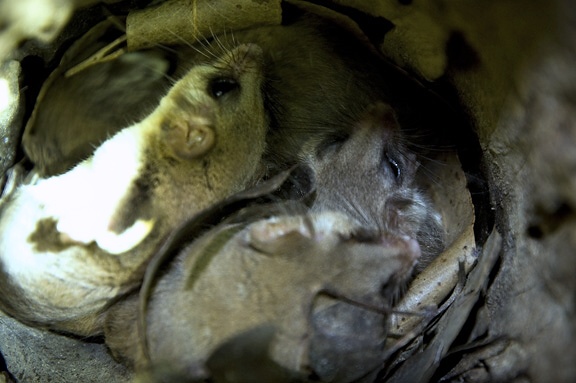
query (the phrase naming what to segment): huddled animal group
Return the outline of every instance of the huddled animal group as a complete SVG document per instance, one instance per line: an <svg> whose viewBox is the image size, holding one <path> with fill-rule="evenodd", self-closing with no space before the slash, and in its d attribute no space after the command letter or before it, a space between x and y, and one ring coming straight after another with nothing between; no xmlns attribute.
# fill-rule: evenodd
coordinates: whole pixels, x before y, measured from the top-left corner
<svg viewBox="0 0 576 383"><path fill-rule="evenodd" d="M139 371L147 371L161 381L170 376L176 381L201 381L229 369L229 373L240 373L222 360L234 360L231 350L224 358L217 355L230 343L266 354L268 373L258 381L356 381L377 372L386 335L386 319L395 300L418 268L421 269L443 248L442 220L418 180L425 154L416 149L422 145L415 140L441 124L442 112L436 101L421 87L373 52L366 42L352 32L316 15L298 14L282 25L253 28L175 48L169 56L149 52L98 64L78 74L55 82L45 95L46 105L39 104L22 143L36 175L5 197L0 214L0 310L29 325L81 336L103 335L114 357ZM156 65L163 73L137 92L128 87L130 73L115 70L138 55L141 60L171 60L170 65ZM127 77L126 81L96 81L115 72ZM144 75L133 81L147 82Z"/></svg>

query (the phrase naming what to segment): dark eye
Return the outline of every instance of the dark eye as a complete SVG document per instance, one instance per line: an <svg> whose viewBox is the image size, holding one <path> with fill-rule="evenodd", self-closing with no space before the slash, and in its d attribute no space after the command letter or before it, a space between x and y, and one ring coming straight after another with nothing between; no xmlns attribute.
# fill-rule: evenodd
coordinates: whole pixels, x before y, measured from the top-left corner
<svg viewBox="0 0 576 383"><path fill-rule="evenodd" d="M401 175L401 170L399 165L397 161L389 156L390 155L386 154L384 160L387 166L391 169L392 173L396 179L399 179Z"/></svg>
<svg viewBox="0 0 576 383"><path fill-rule="evenodd" d="M240 88L240 84L235 80L231 78L227 78L223 77L224 78L216 78L210 81L208 88L208 92L213 98L217 99L235 90Z"/></svg>

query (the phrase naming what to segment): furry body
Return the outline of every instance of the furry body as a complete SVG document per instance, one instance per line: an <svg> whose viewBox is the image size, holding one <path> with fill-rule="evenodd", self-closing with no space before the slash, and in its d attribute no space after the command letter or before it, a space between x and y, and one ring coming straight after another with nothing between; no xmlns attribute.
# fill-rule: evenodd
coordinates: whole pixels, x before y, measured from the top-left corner
<svg viewBox="0 0 576 383"><path fill-rule="evenodd" d="M164 370L181 377L182 381L207 378L206 367L212 354L225 340L233 343L246 332L270 326L274 332L271 342L262 352L261 364L271 361L296 377L312 372L341 381L359 378L375 367L382 355L382 345L387 332L386 323L387 311L393 301L394 293L382 294L383 285L389 285L393 289L406 283L420 254L418 245L414 240L384 234L369 236L352 220L339 213L324 212L297 216L277 216L247 224L219 225L183 250L159 279L154 290L147 315L150 361L145 356L141 346L137 323L138 297L134 295L112 307L108 314L105 334L107 343L116 357L140 371L150 368ZM257 336L245 339L247 349L255 349ZM223 367L210 373L222 374L231 367L227 362ZM243 367L257 371L261 363Z"/></svg>
<svg viewBox="0 0 576 383"><path fill-rule="evenodd" d="M261 92L262 70L262 51L256 45L241 45L210 63L192 68L161 101L157 109L144 120L119 132L100 146L93 156L66 173L22 186L11 195L2 212L0 224L0 264L2 295L0 299L0 308L25 322L90 336L101 331L98 316L109 302L139 284L147 261L162 239L184 219L215 202L249 186L258 178L267 122L264 112ZM221 81L230 84L225 86L223 92Z"/></svg>

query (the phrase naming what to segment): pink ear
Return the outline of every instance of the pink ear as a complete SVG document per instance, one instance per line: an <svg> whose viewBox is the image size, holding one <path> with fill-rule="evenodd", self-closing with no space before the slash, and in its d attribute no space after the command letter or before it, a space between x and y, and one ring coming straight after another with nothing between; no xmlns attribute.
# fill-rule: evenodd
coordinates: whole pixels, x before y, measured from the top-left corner
<svg viewBox="0 0 576 383"><path fill-rule="evenodd" d="M213 128L211 126L178 119L170 123L169 127L163 129L163 137L167 145L172 149L174 154L178 157L187 160L191 160L199 158L205 155L214 146L216 138Z"/></svg>
<svg viewBox="0 0 576 383"><path fill-rule="evenodd" d="M293 219L276 220L272 219L258 222L252 225L250 230L247 244L252 248L263 254L281 256L287 254L301 253L301 248L311 248L314 244L312 240L314 230L312 224L307 218L300 220L294 217Z"/></svg>

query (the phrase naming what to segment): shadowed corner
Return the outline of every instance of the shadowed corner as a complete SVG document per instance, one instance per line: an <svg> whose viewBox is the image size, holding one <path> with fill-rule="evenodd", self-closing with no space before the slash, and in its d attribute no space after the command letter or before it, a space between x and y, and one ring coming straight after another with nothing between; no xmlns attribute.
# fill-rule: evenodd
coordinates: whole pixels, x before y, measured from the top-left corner
<svg viewBox="0 0 576 383"><path fill-rule="evenodd" d="M278 364L270 358L270 348L277 330L271 325L265 324L253 328L234 336L216 348L203 366L193 364L187 367L187 371L177 371L165 366L155 366L144 375L137 378L136 383L202 383L206 382L215 383L248 383L259 382L292 383L305 382L304 377L299 377L293 372Z"/></svg>
<svg viewBox="0 0 576 383"><path fill-rule="evenodd" d="M214 383L236 383L269 382L284 383L305 381L301 376L300 380L294 373L281 366L271 359L269 351L271 344L275 337L276 329L271 325L262 325L246 331L230 339L217 348L208 359L206 366Z"/></svg>
<svg viewBox="0 0 576 383"><path fill-rule="evenodd" d="M8 370L7 365L3 356L1 352L0 354L0 383L14 383L15 381L14 377L12 376Z"/></svg>
<svg viewBox="0 0 576 383"><path fill-rule="evenodd" d="M311 369L316 380L324 382L364 382L373 381L384 358L384 350L387 331L387 313L385 307L381 310L373 310L359 302L348 302L338 297L331 297L327 295L320 295L315 298L311 321L313 328L310 344L309 354Z"/></svg>

